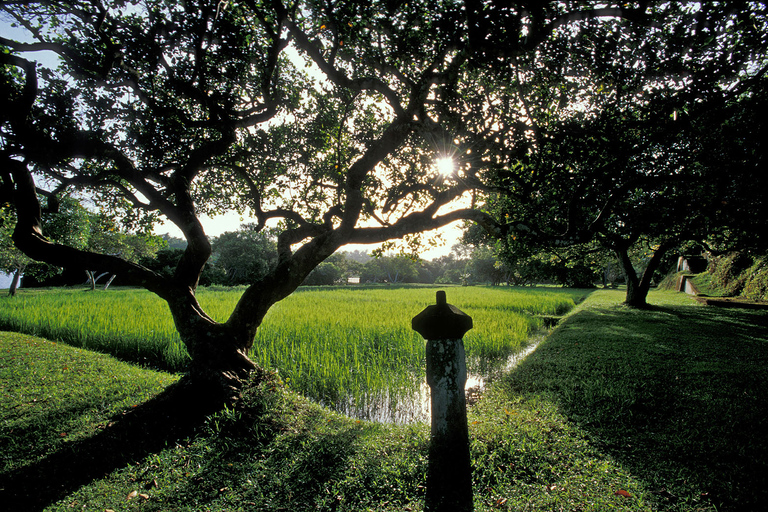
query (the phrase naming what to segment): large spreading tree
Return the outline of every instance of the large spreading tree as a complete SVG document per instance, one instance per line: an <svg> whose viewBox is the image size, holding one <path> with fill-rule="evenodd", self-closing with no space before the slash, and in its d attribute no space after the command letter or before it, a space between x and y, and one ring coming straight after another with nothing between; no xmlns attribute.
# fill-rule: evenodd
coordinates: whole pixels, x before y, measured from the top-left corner
<svg viewBox="0 0 768 512"><path fill-rule="evenodd" d="M596 241L615 253L627 277L627 305L643 307L655 271L668 251L688 241L704 242L717 232L726 237L736 233L754 240L760 230L754 223L765 203L763 191L767 180L764 159L764 120L745 114L763 103L768 43L768 14L763 3L728 5L719 2L669 3L656 7L667 14L664 23L653 22L649 30L628 30L617 20L599 24L574 26L568 44L551 46L536 55L530 73L507 81L496 94L507 110L525 113L528 131L490 130L484 142L494 145L485 158L495 160L498 194L489 196L488 209L525 223L526 229L501 232L505 251L517 253ZM638 274L628 253L641 244L653 248L647 266ZM569 53L567 71L561 64Z"/></svg>
<svg viewBox="0 0 768 512"><path fill-rule="evenodd" d="M13 203L17 215L13 241L29 257L60 266L114 272L164 298L191 357L190 379L230 397L254 366L247 353L267 309L294 291L313 269L346 243L374 243L415 235L463 218L478 221L497 234L519 227L514 214L497 222L469 196L473 193L509 193L511 182L525 188L521 197L535 197L535 188L554 194L568 187L542 166L531 181L529 166L540 133L531 110L533 105L568 104L571 112L595 90L591 75L578 76L590 51L609 52L594 43L618 30L641 36L649 31L676 30L686 21L667 3L472 2L427 0L354 2L204 1L105 2L93 0L3 3L4 15L27 33L26 39L0 38L0 181L1 200ZM51 242L41 228L40 193L53 197L76 192L115 214L125 228L145 227L162 218L178 226L188 244L172 275L163 275L119 257ZM226 322L213 321L195 299L196 286L212 248L199 216L232 210L248 213L256 219L256 229L277 229L277 262L247 288ZM61 64L57 69L33 61L37 52L54 53ZM536 87L542 71L561 79L549 82L554 88ZM612 37L618 49L634 45L637 38ZM453 156L454 164L438 174L436 160Z"/></svg>

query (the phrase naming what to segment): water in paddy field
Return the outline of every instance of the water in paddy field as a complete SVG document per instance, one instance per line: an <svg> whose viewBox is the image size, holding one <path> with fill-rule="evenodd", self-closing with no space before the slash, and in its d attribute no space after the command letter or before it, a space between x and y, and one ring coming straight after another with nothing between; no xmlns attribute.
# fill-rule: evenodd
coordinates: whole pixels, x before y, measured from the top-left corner
<svg viewBox="0 0 768 512"><path fill-rule="evenodd" d="M420 378L414 378L413 386L408 389L386 390L378 394L365 396L361 399L349 398L330 407L335 410L353 418L384 423L404 424L418 422L430 422L430 389L426 382L426 375L421 375ZM522 350L511 355L501 364L483 364L475 365L485 369L475 373L468 373L466 385L467 401L469 405L477 400L485 385L497 377L511 370L536 349L540 342L546 337L547 333L533 336L529 338L528 343ZM472 366L468 363L468 369Z"/></svg>

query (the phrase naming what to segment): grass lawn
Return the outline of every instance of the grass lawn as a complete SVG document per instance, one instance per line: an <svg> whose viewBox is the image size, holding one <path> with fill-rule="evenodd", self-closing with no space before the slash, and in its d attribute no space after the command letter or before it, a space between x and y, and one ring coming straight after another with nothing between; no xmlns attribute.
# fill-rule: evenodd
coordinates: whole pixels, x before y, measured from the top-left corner
<svg viewBox="0 0 768 512"><path fill-rule="evenodd" d="M639 311L620 306L623 291L599 290L578 306L534 353L490 388L469 413L476 510L590 510L759 511L768 507L768 312L702 307L683 294L651 292L651 310ZM428 424L394 426L353 420L321 408L288 390L272 375L246 391L240 408L205 416L180 405L194 399L171 375L138 368L105 356L23 335L2 332L0 342L0 510L185 511L292 510L422 510L427 459Z"/></svg>

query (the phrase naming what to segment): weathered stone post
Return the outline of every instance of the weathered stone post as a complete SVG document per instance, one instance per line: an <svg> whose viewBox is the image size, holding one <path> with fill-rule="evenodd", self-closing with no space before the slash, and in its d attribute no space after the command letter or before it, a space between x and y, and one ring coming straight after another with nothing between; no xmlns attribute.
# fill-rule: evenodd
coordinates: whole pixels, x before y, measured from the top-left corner
<svg viewBox="0 0 768 512"><path fill-rule="evenodd" d="M437 305L429 306L412 320L412 327L427 340L426 351L426 370L427 382L431 390L431 434L426 491L425 510L429 512L473 511L473 502L465 392L466 376L466 364L462 337L472 326L472 319L453 305L447 304L445 291L437 291Z"/></svg>

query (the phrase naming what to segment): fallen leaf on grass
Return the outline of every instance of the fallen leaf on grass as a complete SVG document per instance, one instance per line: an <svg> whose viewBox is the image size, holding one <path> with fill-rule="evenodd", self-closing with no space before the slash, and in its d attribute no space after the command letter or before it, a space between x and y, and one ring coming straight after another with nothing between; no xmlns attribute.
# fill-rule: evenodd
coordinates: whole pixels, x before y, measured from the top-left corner
<svg viewBox="0 0 768 512"><path fill-rule="evenodd" d="M499 507L500 507L506 504L507 500L507 498L501 498L495 501L494 506Z"/></svg>
<svg viewBox="0 0 768 512"><path fill-rule="evenodd" d="M128 494L127 499L129 500L137 496L138 495L138 491L134 490Z"/></svg>
<svg viewBox="0 0 768 512"><path fill-rule="evenodd" d="M614 495L619 495L628 498L633 496L627 491L622 489L614 492Z"/></svg>

